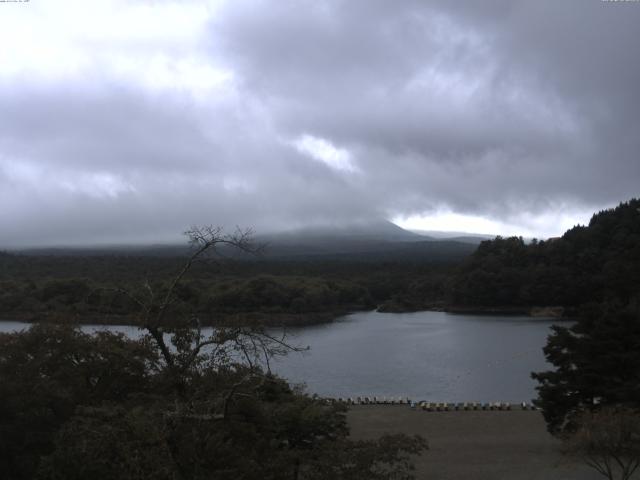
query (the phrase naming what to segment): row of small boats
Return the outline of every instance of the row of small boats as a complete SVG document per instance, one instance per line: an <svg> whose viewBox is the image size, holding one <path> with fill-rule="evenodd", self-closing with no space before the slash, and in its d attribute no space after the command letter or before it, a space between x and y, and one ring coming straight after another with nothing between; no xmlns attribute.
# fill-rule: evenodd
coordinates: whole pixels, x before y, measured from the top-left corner
<svg viewBox="0 0 640 480"><path fill-rule="evenodd" d="M427 411L454 411L487 410L503 410L501 411L512 410L518 408L522 410L537 410L537 408L532 404L525 402L518 404L514 404L503 402L461 402L463 403L431 402L421 401L416 403L410 403L411 407Z"/></svg>
<svg viewBox="0 0 640 480"><path fill-rule="evenodd" d="M505 402L466 402L454 403L442 402L414 401L406 397L374 397L362 396L345 398L327 399L331 402L345 403L349 405L407 405L415 409L427 411L460 411L499 410L504 411L517 409L526 410L537 410L538 408L532 404L527 402L522 402L518 404L514 404Z"/></svg>

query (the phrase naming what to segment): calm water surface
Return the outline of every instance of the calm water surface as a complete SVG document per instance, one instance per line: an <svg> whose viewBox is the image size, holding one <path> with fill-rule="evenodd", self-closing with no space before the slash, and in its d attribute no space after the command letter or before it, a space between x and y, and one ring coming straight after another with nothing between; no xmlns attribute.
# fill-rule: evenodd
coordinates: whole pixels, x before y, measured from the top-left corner
<svg viewBox="0 0 640 480"><path fill-rule="evenodd" d="M310 345L311 351L307 354L297 354L278 362L275 369L292 382L306 382L310 392L341 397L370 395L387 396L407 395L412 398L436 401L528 401L535 397L535 383L530 377L530 372L549 368L545 361L542 350L553 321L526 317L499 317L445 314L441 312L424 312L397 314L365 312L345 317L335 323L289 330L293 341L301 345Z"/></svg>
<svg viewBox="0 0 640 480"><path fill-rule="evenodd" d="M306 383L308 391L326 396L403 396L434 401L528 401L535 397L535 382L530 379L530 372L548 369L542 350L553 321L526 317L454 315L438 312L424 312L395 314L372 312L361 312L344 317L330 324L288 329L290 342L300 346L311 346L310 352L292 354L273 363L272 368L293 383ZM87 325L82 328L88 331L103 329L122 331L134 338L140 334L136 327ZM20 322L0 322L0 331L13 331L29 327Z"/></svg>

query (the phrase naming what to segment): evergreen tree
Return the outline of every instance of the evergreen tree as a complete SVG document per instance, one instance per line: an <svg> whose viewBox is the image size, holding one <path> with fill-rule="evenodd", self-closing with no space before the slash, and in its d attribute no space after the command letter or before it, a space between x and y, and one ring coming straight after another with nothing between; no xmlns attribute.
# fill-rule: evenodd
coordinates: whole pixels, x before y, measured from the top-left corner
<svg viewBox="0 0 640 480"><path fill-rule="evenodd" d="M593 306L586 308L578 322L570 327L554 326L544 351L548 361L556 368L552 371L540 372L531 374L541 384L537 387L539 394L537 404L542 410L550 432L556 434L571 432L576 428L579 416L586 411L596 410L603 406L619 406L640 409L640 308L634 304L621 309L615 306Z"/></svg>

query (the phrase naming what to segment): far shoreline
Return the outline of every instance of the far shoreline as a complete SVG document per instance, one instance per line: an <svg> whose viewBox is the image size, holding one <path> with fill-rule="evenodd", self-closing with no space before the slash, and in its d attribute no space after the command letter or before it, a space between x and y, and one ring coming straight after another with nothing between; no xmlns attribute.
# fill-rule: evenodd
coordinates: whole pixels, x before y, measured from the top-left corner
<svg viewBox="0 0 640 480"><path fill-rule="evenodd" d="M434 304L417 308L409 306L403 306L383 304L378 307L377 311L383 313L415 313L425 311L429 311L442 312L455 315L470 315L487 316L491 315L502 316L525 316L533 318L543 318L547 319L551 318L561 320L572 320L574 316L570 309L560 306L477 306L455 305Z"/></svg>
<svg viewBox="0 0 640 480"><path fill-rule="evenodd" d="M365 312L370 310L319 312L313 312L296 314L292 313L270 313L258 312L228 313L204 315L199 315L202 327L262 326L267 327L300 327L331 323L340 318L361 311ZM135 316L131 315L87 314L33 313L17 312L5 312L0 314L0 322L17 322L29 324L41 323L81 325L138 326ZM168 328L177 324L167 323Z"/></svg>
<svg viewBox="0 0 640 480"><path fill-rule="evenodd" d="M574 317L566 316L566 310L562 307L486 307L452 306L415 309L387 309L380 305L378 308L362 310L344 310L328 312L290 313L275 313L253 312L212 314L200 317L202 327L244 327L293 328L329 324L349 315L360 313L374 312L384 314L404 314L426 312L439 312L451 315L498 316L519 316L542 320L573 321ZM28 324L45 323L54 324L139 327L133 315L97 314L78 314L68 315L57 313L50 313L0 312L0 323L16 322ZM167 327L177 326L169 323Z"/></svg>

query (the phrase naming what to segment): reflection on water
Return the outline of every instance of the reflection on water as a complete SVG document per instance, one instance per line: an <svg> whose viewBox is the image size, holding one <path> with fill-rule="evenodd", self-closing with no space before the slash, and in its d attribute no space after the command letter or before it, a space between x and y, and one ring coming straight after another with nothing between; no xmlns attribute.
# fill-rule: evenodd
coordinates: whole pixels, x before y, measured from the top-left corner
<svg viewBox="0 0 640 480"><path fill-rule="evenodd" d="M331 396L404 396L435 401L528 401L535 397L535 383L530 377L530 372L548 368L542 352L552 321L525 317L454 315L438 312L423 312L399 314L361 312L341 318L335 323L288 329L290 342L300 346L311 346L310 352L292 354L273 362L272 368L295 384L305 382L310 392ZM134 338L141 334L136 327L87 325L82 328L86 331L105 329L123 332ZM0 322L0 331L15 331L29 326L18 322Z"/></svg>

